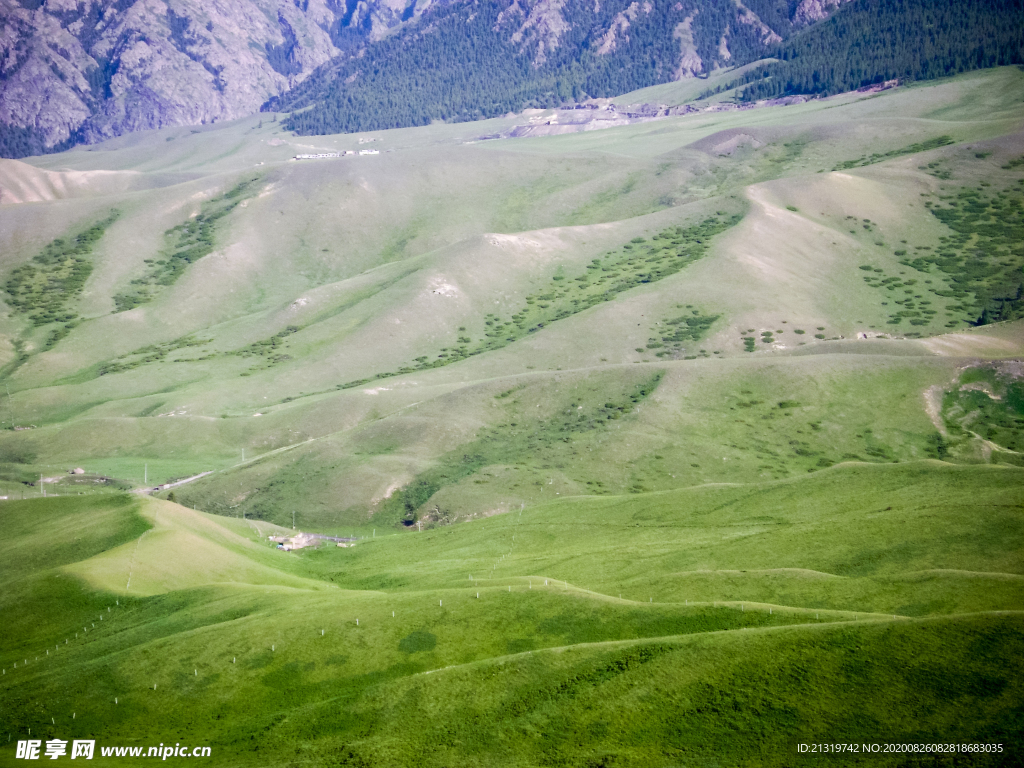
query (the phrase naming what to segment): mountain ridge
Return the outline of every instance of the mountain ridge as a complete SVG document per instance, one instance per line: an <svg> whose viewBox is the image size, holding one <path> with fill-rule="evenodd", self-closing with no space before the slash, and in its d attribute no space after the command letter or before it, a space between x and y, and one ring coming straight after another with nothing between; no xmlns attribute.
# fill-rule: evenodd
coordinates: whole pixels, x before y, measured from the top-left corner
<svg viewBox="0 0 1024 768"><path fill-rule="evenodd" d="M379 77L367 76L367 67L406 71L418 61L429 70L432 58L458 67L473 66L480 85L468 97L495 103L467 107L468 118L521 108L540 98L546 102L582 96L585 89L610 96L655 83L698 76L753 59L799 27L826 17L842 0L803 0L796 6L781 0L692 0L671 3L664 0L505 0L490 5L467 0L244 0L227 8L203 5L195 0L120 0L107 8L98 0L2 0L0 8L0 156L21 157L99 141L135 131L236 119L264 109L302 109L327 96L337 81L388 87ZM441 99L409 124L461 117ZM511 71L526 87L501 88L500 77ZM440 35L448 48L440 58L434 49ZM402 61L402 49L411 46L413 62ZM345 124L358 124L362 117L354 114Z"/></svg>
<svg viewBox="0 0 1024 768"><path fill-rule="evenodd" d="M431 7L433 0L377 0L347 4L336 0L306 0L301 3L282 0L242 0L227 7L188 0L119 0L111 5L94 0L77 3L72 0L3 0L0 4L0 128L4 156L22 156L78 143L92 143L129 132L179 125L198 125L250 115L270 97L289 89L356 39L360 44L377 39Z"/></svg>
<svg viewBox="0 0 1024 768"><path fill-rule="evenodd" d="M493 117L527 108L546 108L589 98L615 96L651 85L707 75L719 69L760 59L798 27L788 3L766 0L737 3L727 0L681 0L674 3L628 0L594 3L589 0L516 0L503 9L478 3L460 3L428 9L415 25L409 25L358 54L336 57L292 90L269 100L263 109L293 112L285 127L301 134L321 134L429 124L435 120L462 121Z"/></svg>

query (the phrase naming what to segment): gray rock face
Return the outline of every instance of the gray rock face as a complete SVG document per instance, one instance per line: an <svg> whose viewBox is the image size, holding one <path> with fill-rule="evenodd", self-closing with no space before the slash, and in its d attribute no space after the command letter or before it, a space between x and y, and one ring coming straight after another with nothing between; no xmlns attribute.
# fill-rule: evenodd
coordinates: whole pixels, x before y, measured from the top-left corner
<svg viewBox="0 0 1024 768"><path fill-rule="evenodd" d="M38 129L49 146L74 135L91 142L132 131L237 118L257 111L263 102L302 81L314 69L340 52L339 45L359 45L422 13L433 0L294 0L0 0L0 123Z"/></svg>
<svg viewBox="0 0 1024 768"><path fill-rule="evenodd" d="M793 14L793 20L796 25L807 25L825 19L841 5L851 0L801 0Z"/></svg>
<svg viewBox="0 0 1024 768"><path fill-rule="evenodd" d="M292 89L328 60L341 62L359 59L369 46L435 6L458 6L480 0L0 0L0 124L33 129L50 146L70 138L90 143L133 131L238 118L256 112L267 100ZM492 0L503 6L493 33L506 36L540 68L573 32L567 0ZM675 26L673 36L679 46L679 61L672 64L675 78L692 77L731 62L727 26L715 51L696 52L695 25L711 13L698 1L684 21ZM609 18L599 25L595 53L612 57L665 0L637 0L603 4L594 0L593 19L604 6ZM792 22L799 27L824 18L847 0L800 0L793 8ZM740 0L734 0L736 22L753 28L766 44L781 38Z"/></svg>
<svg viewBox="0 0 1024 768"><path fill-rule="evenodd" d="M569 26L561 12L566 0L512 0L499 16L496 31L504 28L511 33L511 40L522 48L524 52L530 49L534 50L533 59L535 66L540 66L546 61L547 55L558 47L560 37L568 30Z"/></svg>

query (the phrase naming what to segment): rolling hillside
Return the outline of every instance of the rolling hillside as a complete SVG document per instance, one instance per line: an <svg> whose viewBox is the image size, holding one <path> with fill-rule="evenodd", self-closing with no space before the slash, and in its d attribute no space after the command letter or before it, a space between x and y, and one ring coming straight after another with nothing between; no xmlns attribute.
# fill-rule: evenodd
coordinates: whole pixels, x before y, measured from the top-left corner
<svg viewBox="0 0 1024 768"><path fill-rule="evenodd" d="M104 745L148 746L169 742L209 746L217 764L468 765L578 765L600 761L665 766L681 759L749 765L792 765L798 742L1002 742L1003 755L975 755L976 765L1001 765L1019 759L1021 573L1020 468L955 468L934 461L902 466L836 468L813 477L751 486L706 487L653 495L563 501L426 534L381 536L349 548L287 554L266 547L267 524L218 518L159 501L106 496L12 502L5 509L4 605L11 611L30 596L38 618L9 623L0 696L7 726L20 735L96 738L100 765ZM904 758L877 754L879 765L897 765ZM61 538L69 529L80 532L73 547ZM850 764L838 755L824 764Z"/></svg>
<svg viewBox="0 0 1024 768"><path fill-rule="evenodd" d="M265 121L137 136L27 164L10 163L5 187L29 202L4 205L6 402L2 476L13 484L79 467L129 486L219 470L177 490L177 497L201 509L289 524L294 510L306 526L352 528L442 515L480 516L567 494L657 491L708 482L747 482L801 475L845 461L887 462L934 458L1017 460L1019 417L1010 397L986 417L1008 425L1000 438L955 428L943 396L972 364L1021 354L1017 326L973 324L1019 312L1020 198L1019 72L1003 69L928 86L777 108L702 113L577 135L483 142L472 139L515 120L334 138L308 145ZM296 151L359 148L368 137L382 154L294 161ZM1012 369L988 367L994 391L1018 386ZM975 233L971 221L995 221L1004 228Z"/></svg>
<svg viewBox="0 0 1024 768"><path fill-rule="evenodd" d="M1024 433L1022 282L1024 275L1024 73L1006 66L917 85L762 108L721 108L562 135L491 139L518 126L555 127L557 109L483 121L314 138L292 136L270 117L141 133L0 167L0 363L4 380L0 456L4 635L0 651L0 710L13 742L29 737L95 738L101 746L209 745L220 765L794 765L801 742L1003 744L1003 752L972 755L970 765L1013 765L1021 760L1021 545ZM267 538L294 530L359 537L356 546L280 551ZM878 754L871 764L907 765L908 756ZM820 764L849 765L849 755L824 755Z"/></svg>

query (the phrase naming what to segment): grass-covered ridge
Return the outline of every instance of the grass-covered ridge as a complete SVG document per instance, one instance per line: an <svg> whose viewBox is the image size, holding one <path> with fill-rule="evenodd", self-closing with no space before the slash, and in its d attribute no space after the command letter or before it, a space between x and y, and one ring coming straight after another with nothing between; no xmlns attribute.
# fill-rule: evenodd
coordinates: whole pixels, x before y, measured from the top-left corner
<svg viewBox="0 0 1024 768"><path fill-rule="evenodd" d="M564 468L567 457L558 444L570 444L586 433L605 428L611 422L627 417L655 391L664 374L658 373L624 392L612 394L606 389L600 390L610 401L594 402L582 392L568 402L556 403L541 420L529 419L524 423L513 420L481 431L475 439L441 458L438 467L423 473L405 487L392 494L381 506L379 517L384 524L400 518L404 525L410 526L420 520L424 507L429 507L431 498L442 488L469 477L491 465L505 465L519 469L531 464L546 467ZM453 510L437 506L424 517L429 523L454 523ZM515 413L517 387L495 395L496 399L506 400L511 413ZM602 481L589 481L595 493L604 493Z"/></svg>
<svg viewBox="0 0 1024 768"><path fill-rule="evenodd" d="M887 301L880 301L881 307L894 305L885 324L899 327L904 320L908 320L910 325L916 327L927 327L938 320L938 309L933 308L933 299L924 297L919 291L925 290L939 296L946 296L948 292L932 285L932 280L925 279L922 286L917 278L906 277L904 271L896 275L887 275L884 269L861 264L860 269L869 273L863 277L864 282L871 287L887 291L878 295ZM947 308L947 319L946 327L957 327L960 323L960 319L955 313L959 308ZM910 335L920 335L914 331Z"/></svg>
<svg viewBox="0 0 1024 768"><path fill-rule="evenodd" d="M5 540L0 546L1 572L5 586L0 604L8 617L5 625L7 656L4 666L9 667L18 653L39 653L54 634L64 632L68 626L80 625L88 615L90 625L107 605L107 599L62 574L61 568L136 539L151 526L139 515L140 501L126 494L106 494L101 496L71 497L10 502L4 509ZM51 611L35 613L23 610L25 605L52 605Z"/></svg>
<svg viewBox="0 0 1024 768"><path fill-rule="evenodd" d="M163 361L171 354L183 349L194 349L208 344L210 340L199 340L190 335L162 344L149 345L120 356L109 362L101 365L98 370L99 375L113 374L133 369L146 364Z"/></svg>
<svg viewBox="0 0 1024 768"><path fill-rule="evenodd" d="M683 356L687 359L697 359L697 354L685 355L689 348L682 346L688 342L697 342L702 339L720 316L703 314L700 309L694 309L692 305L677 305L676 309L686 309L691 311L674 318L666 318L651 329L656 335L648 339L646 347L637 351L657 350L654 354L660 358L678 359ZM708 357L707 350L700 349L700 356Z"/></svg>
<svg viewBox="0 0 1024 768"><path fill-rule="evenodd" d="M879 290L880 306L889 307L886 325L900 327L905 320L916 329L904 334L911 337L934 333L943 319L945 328L961 327L965 324L980 326L1024 317L1024 249L1020 245L1024 236L1024 191L1020 187L1024 180L993 173L993 182L986 181L975 187L943 188L924 205L946 228L934 245L922 245L902 238L893 252L898 259L898 265L914 269L919 274L878 266L877 262L860 265L865 284ZM868 234L877 235L877 222L848 215L855 234L861 228ZM881 249L888 246L882 239L873 243ZM977 159L987 158L987 153L975 153ZM1013 170L1009 163L1000 170Z"/></svg>
<svg viewBox="0 0 1024 768"><path fill-rule="evenodd" d="M929 206L932 214L953 231L952 235L940 237L940 246L933 253L925 252L903 260L906 264L926 273L934 266L948 277L950 286L947 292L937 293L960 300L959 308L973 316L978 325L1024 317L1024 187L1024 178L1016 183L995 189L986 181L981 187L964 189L953 195L939 195L940 202Z"/></svg>
<svg viewBox="0 0 1024 768"><path fill-rule="evenodd" d="M881 153L873 153L869 155L864 155L856 159L844 161L836 165L832 170L839 171L871 165L892 158L920 153L955 143L953 138L945 135L924 141L912 144L902 148Z"/></svg>
<svg viewBox="0 0 1024 768"><path fill-rule="evenodd" d="M147 266L146 274L131 281L134 288L114 296L115 312L123 312L151 301L161 289L174 284L190 265L211 253L217 245L215 238L218 222L229 214L252 193L258 178L254 178L240 182L223 194L205 203L200 213L163 233L170 245L160 258L144 259Z"/></svg>
<svg viewBox="0 0 1024 768"><path fill-rule="evenodd" d="M499 349L556 322L613 299L620 294L644 284L655 283L677 273L706 254L712 238L738 223L743 217L721 212L689 227L679 226L664 230L653 236L650 242L640 236L600 258L593 259L584 272L570 279L561 270L553 276L548 290L526 296L524 305L506 321L491 312L484 319L483 339L474 345L465 326L460 326L456 347L446 347L433 359L427 356L416 357L414 365L403 366L396 371L348 382L338 387L344 389L363 385L371 381L444 366L489 351ZM692 338L688 334L678 340Z"/></svg>
<svg viewBox="0 0 1024 768"><path fill-rule="evenodd" d="M168 360L179 363L198 362L215 358L221 353L200 349L210 344L213 339L198 339L192 334L165 343L149 345L119 356L110 362L102 364L97 371L99 375L119 373L137 368L144 365ZM298 326L289 326L267 339L255 342L240 349L229 351L223 354L234 355L244 358L258 357L264 360L263 364L257 363L253 370L279 363L292 358L281 351L286 337L301 330ZM180 350L189 350L184 357L180 356L168 357Z"/></svg>
<svg viewBox="0 0 1024 768"><path fill-rule="evenodd" d="M1020 468L960 467L923 462L904 466L844 466L797 481L697 488L676 492L564 501L458 526L365 540L354 547L285 554L267 545L268 523L217 518L162 502L44 500L10 504L13 526L3 544L7 571L35 589L31 600L48 620L14 621L1 656L0 699L12 730L46 737L96 738L99 744L157 743L168 734L212 746L217 759L236 765L263 765L301 758L312 765L577 765L600 760L659 767L674 760L726 760L735 765L792 765L796 742L847 741L953 741L1004 743L1004 758L1018 757L1022 597ZM55 558L39 558L63 529L86 536ZM69 585L81 595L73 616L48 609L66 599ZM409 729L410 710L424 722ZM226 563L237 577L223 584ZM882 754L879 765L900 764Z"/></svg>

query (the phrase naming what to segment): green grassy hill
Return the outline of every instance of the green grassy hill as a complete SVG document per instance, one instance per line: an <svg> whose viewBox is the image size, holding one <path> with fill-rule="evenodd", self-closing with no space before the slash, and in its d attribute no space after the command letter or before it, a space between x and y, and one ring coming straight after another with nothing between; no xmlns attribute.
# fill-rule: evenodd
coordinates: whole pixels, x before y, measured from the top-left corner
<svg viewBox="0 0 1024 768"><path fill-rule="evenodd" d="M4 513L11 525L4 558L9 610L30 600L38 618L9 627L1 701L9 728L46 737L95 737L100 745L209 744L219 764L481 765L696 764L791 765L799 742L1002 742L1007 752L980 765L1019 760L1022 584L1020 553L1021 468L967 468L922 461L900 466L846 465L804 478L753 485L711 486L648 495L559 501L502 516L415 534L378 536L355 546L285 553L268 547L262 525L206 515L158 501L102 497L11 502ZM82 539L79 561L68 563L61 530L108 530L106 539ZM901 758L878 755L880 764L901 765Z"/></svg>
<svg viewBox="0 0 1024 768"><path fill-rule="evenodd" d="M208 743L224 765L794 765L800 742L1003 742L1006 752L970 764L1010 765L1020 760L1021 473L1024 469L1023 73L1005 67L877 94L847 94L786 107L712 111L587 133L514 140L480 140L538 115L347 136L291 137L270 118L130 135L93 147L0 166L0 185L18 195L0 197L0 376L0 510L4 616L0 712L10 734L93 735L103 744ZM355 549L276 551L266 536L297 529L362 537ZM312 161L294 154L370 147L381 154ZM125 492L207 473L153 496ZM916 759L881 754L870 761L903 766Z"/></svg>
<svg viewBox="0 0 1024 768"><path fill-rule="evenodd" d="M5 425L33 428L0 432L0 480L15 485L77 466L131 485L218 471L176 493L198 509L288 523L294 510L303 525L334 530L442 513L478 516L565 494L659 490L699 483L794 476L845 460L893 461L978 455L978 446L938 446L945 429L924 406L925 390L949 388L965 358L1019 355L1019 333L998 335L997 326L970 327L981 317L1014 317L1023 258L1016 244L1021 197L1019 71L999 68L927 86L778 107L700 114L609 130L546 138L478 142L493 124L443 125L373 134L383 154L316 161L288 160L296 152L356 148L364 136L289 138L270 120L135 135L33 162L51 174L35 202L2 206L8 313L4 321ZM435 488L410 511L389 502L396 491L420 480ZM88 228L101 233L85 252L51 262ZM132 190L113 192L108 172L133 175ZM84 279L48 295L72 263ZM657 387L634 403L633 387L658 378ZM956 220L958 199L980 211Z"/></svg>

